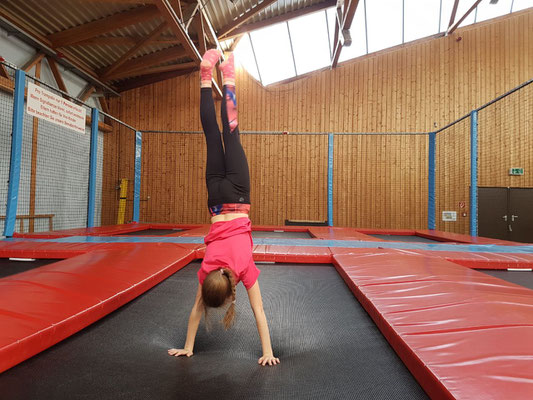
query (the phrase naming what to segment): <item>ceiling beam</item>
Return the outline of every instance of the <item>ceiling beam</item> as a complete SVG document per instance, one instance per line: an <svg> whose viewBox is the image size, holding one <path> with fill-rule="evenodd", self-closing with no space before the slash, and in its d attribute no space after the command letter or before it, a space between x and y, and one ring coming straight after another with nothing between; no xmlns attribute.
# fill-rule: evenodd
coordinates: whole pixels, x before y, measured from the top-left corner
<svg viewBox="0 0 533 400"><path fill-rule="evenodd" d="M350 30L352 22L360 0L345 0L342 9L343 10L342 14L337 14L337 20L335 28L335 38L334 47L332 55L332 68L336 68L344 43L343 38L342 38L344 30Z"/></svg>
<svg viewBox="0 0 533 400"><path fill-rule="evenodd" d="M95 91L95 86L90 84L87 84L77 97L79 97L77 98L83 102L87 102L86 101Z"/></svg>
<svg viewBox="0 0 533 400"><path fill-rule="evenodd" d="M208 41L223 53L219 40L205 9L200 7L200 11L203 17L204 29L205 36ZM198 0L199 3L200 0Z"/></svg>
<svg viewBox="0 0 533 400"><path fill-rule="evenodd" d="M326 0L326 1L310 6L271 18L257 22L245 25L233 30L224 37L225 40L259 29L295 18L329 8L335 6L337 2L336 0Z"/></svg>
<svg viewBox="0 0 533 400"><path fill-rule="evenodd" d="M278 0L263 0L262 2L249 10L239 17L237 18L227 25L220 29L217 36L221 39L224 39L228 34L242 25L261 11L277 1Z"/></svg>
<svg viewBox="0 0 533 400"><path fill-rule="evenodd" d="M129 59L133 56L143 47L149 44L160 35L167 26L166 22L162 22L159 26L154 29L148 36L141 39L138 42L111 65L104 70L103 74L99 77L103 80L114 71L125 63Z"/></svg>
<svg viewBox="0 0 533 400"><path fill-rule="evenodd" d="M168 1L169 0L156 0L156 5L178 39L182 41L182 44L187 54L195 62L199 64L201 60L201 56L187 32ZM215 80L212 80L213 89L217 97L222 98L222 93Z"/></svg>
<svg viewBox="0 0 533 400"><path fill-rule="evenodd" d="M196 2L191 3L185 11L182 21L185 26L185 30L188 32L189 27L197 13L200 7L200 3L196 1Z"/></svg>
<svg viewBox="0 0 533 400"><path fill-rule="evenodd" d="M455 0L454 3L452 10L452 12L450 18L449 24L447 29L449 29L453 24L455 20L456 15L459 2L459 0Z"/></svg>
<svg viewBox="0 0 533 400"><path fill-rule="evenodd" d="M162 81L193 72L197 67L196 65L195 68L190 70L183 70L171 71L163 73L153 74L147 75L139 78L135 78L122 82L117 85L117 91L121 92Z"/></svg>
<svg viewBox="0 0 533 400"><path fill-rule="evenodd" d="M186 63L175 64L155 67L146 68L141 70L137 70L132 72L128 72L122 73L118 72L115 79L123 79L151 74L182 70L193 70L199 66L194 62L188 62Z"/></svg>
<svg viewBox="0 0 533 400"><path fill-rule="evenodd" d="M10 76L5 65L1 63L0 64L0 77L4 77L5 78L10 79ZM1 57L0 57L0 61L6 61Z"/></svg>
<svg viewBox="0 0 533 400"><path fill-rule="evenodd" d="M153 66L172 61L175 61L187 55L181 46L176 46L170 48L135 58L122 65L122 68L114 73L109 74L106 78L108 81L117 79L117 77L127 72L131 72L141 70Z"/></svg>
<svg viewBox="0 0 533 400"><path fill-rule="evenodd" d="M62 47L71 45L89 38L97 36L128 26L152 19L159 16L158 9L152 5L146 5L135 9L122 12L87 23L68 29L48 35L47 39L52 43L53 47Z"/></svg>
<svg viewBox="0 0 533 400"><path fill-rule="evenodd" d="M128 36L107 36L109 37L101 36L96 37L92 37L78 42L70 46L88 46L97 45L120 46L131 46L136 44L139 38Z"/></svg>
<svg viewBox="0 0 533 400"><path fill-rule="evenodd" d="M29 25L18 17L8 12L4 9L0 8L0 26L15 36L42 52L46 54L47 57L51 56L64 66L69 69L75 70L76 74L84 79L92 82L109 92L115 95L119 95L113 88L99 80L97 74L74 55L64 48L61 55L53 48L52 44L48 39L37 32Z"/></svg>
<svg viewBox="0 0 533 400"><path fill-rule="evenodd" d="M471 12L475 10L475 9L481 1L482 0L476 0L469 10L464 14L462 18L461 18L451 27L447 29L446 35L449 35L453 33L459 26L468 16Z"/></svg>
<svg viewBox="0 0 533 400"><path fill-rule="evenodd" d="M25 72L29 72L28 71L39 63L40 63L43 58L44 58L45 54L41 52L37 52L28 62L26 62L22 68Z"/></svg>
<svg viewBox="0 0 533 400"><path fill-rule="evenodd" d="M181 42L188 56L195 61L199 62L201 61L201 57L198 51L194 45L191 39L185 30L181 22L178 18L175 12L170 4L167 0L156 0L156 5L159 11L173 32L176 36Z"/></svg>
<svg viewBox="0 0 533 400"><path fill-rule="evenodd" d="M198 40L199 51L202 55L203 54L205 53L207 49L206 42L204 26L202 13L198 13L194 18L194 22L196 31L197 32Z"/></svg>
<svg viewBox="0 0 533 400"><path fill-rule="evenodd" d="M94 45L119 46L134 46L145 37L142 36L100 36L98 37L90 38L72 45L73 46L90 46ZM152 44L178 44L182 43L173 36L168 36L164 35L166 36L161 36L151 41Z"/></svg>
<svg viewBox="0 0 533 400"><path fill-rule="evenodd" d="M102 95L98 97L98 100L100 105L103 112L107 114L110 114L109 104L108 103L106 97L105 99L103 92Z"/></svg>
<svg viewBox="0 0 533 400"><path fill-rule="evenodd" d="M155 0L83 0L84 2L93 3L114 4L153 4Z"/></svg>
<svg viewBox="0 0 533 400"><path fill-rule="evenodd" d="M68 91L64 82L62 76L54 59L50 57L47 56L47 60L51 71L57 84L58 88L64 92L68 93Z"/></svg>

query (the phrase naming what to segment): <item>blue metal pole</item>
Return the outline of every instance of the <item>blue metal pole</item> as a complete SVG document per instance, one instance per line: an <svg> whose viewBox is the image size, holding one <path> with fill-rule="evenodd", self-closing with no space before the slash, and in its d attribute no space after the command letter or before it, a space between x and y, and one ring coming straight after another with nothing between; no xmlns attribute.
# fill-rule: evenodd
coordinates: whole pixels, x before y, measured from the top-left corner
<svg viewBox="0 0 533 400"><path fill-rule="evenodd" d="M142 140L142 133L138 131L135 134L135 171L134 190L133 213L133 221L138 223L140 218L140 198L141 176L141 162Z"/></svg>
<svg viewBox="0 0 533 400"><path fill-rule="evenodd" d="M471 145L471 171L470 194L470 236L477 236L478 232L477 222L478 206L477 192L478 158L478 111L475 110L471 112L470 147Z"/></svg>
<svg viewBox="0 0 533 400"><path fill-rule="evenodd" d="M96 183L98 140L98 132L99 110L93 107L91 117L91 126L90 149L89 172L89 183L87 225L87 227L94 227L94 222L96 199Z"/></svg>
<svg viewBox="0 0 533 400"><path fill-rule="evenodd" d="M14 232L16 220L20 176L22 145L23 122L24 114L25 73L23 70L17 70L15 76L14 103L13 110L12 133L10 168L9 176L8 193L6 209L6 216L4 228L4 236L8 237L12 237Z"/></svg>
<svg viewBox="0 0 533 400"><path fill-rule="evenodd" d="M436 229L435 210L435 185L436 163L436 132L429 132L429 143L428 166L428 229L432 230Z"/></svg>
<svg viewBox="0 0 533 400"><path fill-rule="evenodd" d="M328 226L333 226L333 163L334 141L334 134L330 133L328 137Z"/></svg>

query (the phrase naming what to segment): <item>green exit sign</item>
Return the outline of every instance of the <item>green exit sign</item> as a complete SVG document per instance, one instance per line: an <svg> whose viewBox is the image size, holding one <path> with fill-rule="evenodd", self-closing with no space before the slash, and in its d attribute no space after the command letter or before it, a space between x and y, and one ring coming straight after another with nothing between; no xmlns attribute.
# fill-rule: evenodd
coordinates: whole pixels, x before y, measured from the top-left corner
<svg viewBox="0 0 533 400"><path fill-rule="evenodd" d="M524 175L524 169L522 168L510 168L509 173L509 175L514 175L512 176L519 175Z"/></svg>

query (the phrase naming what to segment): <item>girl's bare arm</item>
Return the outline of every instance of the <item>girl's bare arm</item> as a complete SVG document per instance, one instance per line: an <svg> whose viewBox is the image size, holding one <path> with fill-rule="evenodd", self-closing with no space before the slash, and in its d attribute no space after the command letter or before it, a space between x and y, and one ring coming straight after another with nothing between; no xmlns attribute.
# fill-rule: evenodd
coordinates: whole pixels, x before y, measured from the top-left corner
<svg viewBox="0 0 533 400"><path fill-rule="evenodd" d="M262 299L258 282L256 282L248 291L249 301L255 317L258 330L262 346L263 356L259 359L258 363L262 365L275 365L280 362L278 358L274 357L272 349L268 325L264 311Z"/></svg>
<svg viewBox="0 0 533 400"><path fill-rule="evenodd" d="M189 318L186 341L183 349L169 349L168 352L170 355L177 356L185 355L189 357L193 355L193 351L195 339L199 324L201 320L203 308L201 301L201 291L202 287L200 284L198 288L195 301Z"/></svg>

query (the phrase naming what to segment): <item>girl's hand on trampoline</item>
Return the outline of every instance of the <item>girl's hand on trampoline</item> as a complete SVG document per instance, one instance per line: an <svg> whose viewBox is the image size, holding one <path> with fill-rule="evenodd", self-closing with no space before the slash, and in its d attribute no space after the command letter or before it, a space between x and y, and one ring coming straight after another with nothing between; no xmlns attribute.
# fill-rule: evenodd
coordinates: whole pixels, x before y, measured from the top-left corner
<svg viewBox="0 0 533 400"><path fill-rule="evenodd" d="M263 366L267 365L267 364L272 366L280 363L279 358L277 358L272 355L267 355L269 356L262 356L258 361L259 364Z"/></svg>
<svg viewBox="0 0 533 400"><path fill-rule="evenodd" d="M193 353L191 350L185 349L174 349L174 348L168 350L168 354L172 356L178 357L179 356L185 356L190 357L194 354Z"/></svg>

